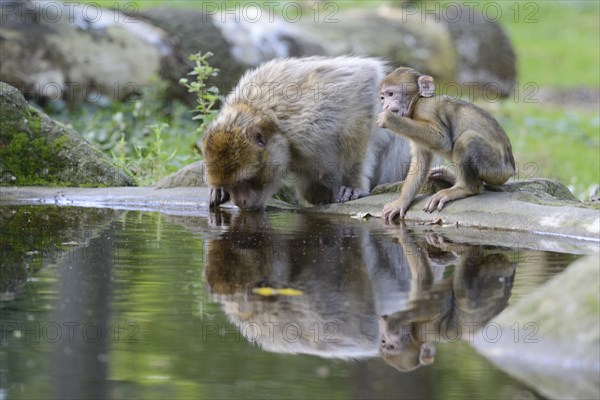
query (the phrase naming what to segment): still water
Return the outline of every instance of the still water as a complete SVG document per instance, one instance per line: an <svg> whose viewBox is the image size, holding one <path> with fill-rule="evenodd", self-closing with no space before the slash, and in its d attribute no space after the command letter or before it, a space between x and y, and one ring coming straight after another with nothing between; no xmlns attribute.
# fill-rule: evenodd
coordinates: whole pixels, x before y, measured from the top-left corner
<svg viewBox="0 0 600 400"><path fill-rule="evenodd" d="M461 244L431 226L387 226L346 218L271 212L264 214L204 214L177 216L150 212L41 206L4 206L0 208L2 260L0 283L0 399L91 398L129 399L202 398L328 398L385 399L540 398L537 394L492 365L468 344L474 335L498 335L485 329L485 322L563 269L578 256L539 251L527 244L508 246Z"/></svg>

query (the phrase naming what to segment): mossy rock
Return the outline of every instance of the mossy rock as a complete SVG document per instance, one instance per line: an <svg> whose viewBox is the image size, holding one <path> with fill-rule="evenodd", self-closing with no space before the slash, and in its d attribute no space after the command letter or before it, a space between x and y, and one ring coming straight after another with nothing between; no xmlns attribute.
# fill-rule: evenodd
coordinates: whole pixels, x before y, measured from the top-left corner
<svg viewBox="0 0 600 400"><path fill-rule="evenodd" d="M486 340L484 335L475 335L473 344L478 350L500 368L537 391L546 398L598 399L600 394L600 286L599 254L595 254L579 259L564 271L510 306L490 323L494 332L501 332L494 341Z"/></svg>
<svg viewBox="0 0 600 400"><path fill-rule="evenodd" d="M6 206L0 207L0 232L2 239L2 262L0 266L0 301L11 300L21 293L29 278L39 270L50 264L54 264L66 256L76 248L83 246L89 239L97 236L121 212L109 209L96 208L85 210L81 208L69 207L41 206Z"/></svg>
<svg viewBox="0 0 600 400"><path fill-rule="evenodd" d="M99 150L93 147L74 130L52 119L42 112L29 105L17 89L0 81L0 185L16 185L20 186L37 185L86 186L98 187L103 186L134 186L134 181L123 168L115 164Z"/></svg>

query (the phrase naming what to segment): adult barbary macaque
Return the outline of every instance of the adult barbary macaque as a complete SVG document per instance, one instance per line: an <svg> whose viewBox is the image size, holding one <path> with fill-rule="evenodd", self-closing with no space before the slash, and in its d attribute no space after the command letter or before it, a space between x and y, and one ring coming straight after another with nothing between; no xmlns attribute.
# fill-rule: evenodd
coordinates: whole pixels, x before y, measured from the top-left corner
<svg viewBox="0 0 600 400"><path fill-rule="evenodd" d="M390 222L398 213L402 219L422 183L428 178L445 180L454 186L441 190L429 198L424 207L425 211L441 210L447 202L480 193L484 184L499 185L505 183L515 172L515 165L509 138L496 120L486 111L468 102L446 96L434 96L435 85L432 76L423 75L411 68L401 67L386 76L380 85L380 98L384 110L378 115L377 122L379 126L390 130L409 139L411 150L411 166L413 170L409 172L398 199L385 205L381 215L385 222ZM434 154L438 154L451 161L456 172L447 167L438 167L430 170Z"/></svg>
<svg viewBox="0 0 600 400"><path fill-rule="evenodd" d="M286 182L294 186L300 200L312 204L321 204L346 201L367 195L371 187L383 182L372 174L386 175L385 180L403 178L401 167L382 173L378 164L383 161L387 167L391 158L407 160L406 146L390 133L376 126L376 115L381 109L378 99L377 84L385 75L385 63L375 58L345 57L329 58L312 57L292 59L273 60L245 74L235 89L227 96L219 114L207 129L203 141L203 150L208 184L212 187L210 205L216 206L230 199L241 209L263 209L267 200ZM388 158L382 160L384 152Z"/></svg>

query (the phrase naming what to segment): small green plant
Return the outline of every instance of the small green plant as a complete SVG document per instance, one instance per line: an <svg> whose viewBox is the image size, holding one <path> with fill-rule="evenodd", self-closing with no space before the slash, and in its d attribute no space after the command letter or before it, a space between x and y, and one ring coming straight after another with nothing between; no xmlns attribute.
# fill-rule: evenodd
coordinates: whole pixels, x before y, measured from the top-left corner
<svg viewBox="0 0 600 400"><path fill-rule="evenodd" d="M218 88L214 86L208 86L207 80L217 75L219 71L218 69L209 65L207 59L214 55L210 52L203 53L199 52L198 53L190 55L189 59L195 64L193 69L188 75L194 76L195 80L191 81L186 78L180 79L180 83L187 88L189 93L195 93L197 96L197 104L195 108L196 115L192 119L201 121L200 125L196 131L202 133L206 127L215 117L218 111L214 109L215 104L221 100Z"/></svg>
<svg viewBox="0 0 600 400"><path fill-rule="evenodd" d="M141 185L147 185L153 183L159 178L164 176L173 171L172 164L177 151L177 147L169 153L163 148L165 131L169 129L169 125L165 123L157 123L147 127L150 131L150 137L145 145L138 145L134 146L134 155L127 155L127 144L123 135L111 153L114 160L125 166L131 171L137 181Z"/></svg>

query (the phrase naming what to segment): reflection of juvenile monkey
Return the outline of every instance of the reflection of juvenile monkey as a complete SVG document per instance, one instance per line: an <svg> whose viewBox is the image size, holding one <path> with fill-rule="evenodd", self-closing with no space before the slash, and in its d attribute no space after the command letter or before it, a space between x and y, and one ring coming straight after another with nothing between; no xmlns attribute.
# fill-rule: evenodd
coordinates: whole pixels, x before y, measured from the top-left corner
<svg viewBox="0 0 600 400"><path fill-rule="evenodd" d="M379 320L381 336L380 352L384 360L401 371L410 371L422 365L432 364L435 356L435 342L452 341L460 339L471 340L475 330L481 327L506 307L511 291L516 267L501 253L488 253L482 246L472 246L452 243L437 235L430 235L424 240L415 241L401 224L399 241L410 267L411 275L411 297L410 306L388 315L382 315ZM454 277L436 281L432 273L433 264L442 265L454 264Z"/></svg>
<svg viewBox="0 0 600 400"><path fill-rule="evenodd" d="M381 345L381 352L382 356L387 363L395 367L402 372L408 372L422 365L428 365L433 364L436 352L435 343L422 341L418 339L424 335L421 331L422 326L414 321L410 321L405 324L398 324L394 318L387 315L382 315L379 320L380 330L382 332Z"/></svg>
<svg viewBox="0 0 600 400"><path fill-rule="evenodd" d="M480 193L484 182L493 185L503 184L516 171L509 138L495 119L486 111L470 103L445 96L434 97L434 78L421 74L413 69L402 67L387 75L380 85L380 97L384 110L377 118L378 126L387 128L409 139L411 144L411 164L416 170L408 175L399 199L385 205L381 217L386 221L390 221L398 214L403 218L418 189L425 180L432 162L433 154L437 153L453 162L457 172L456 174L446 167L435 168L429 174L429 179L440 179L453 183L452 187L441 190L431 197L425 205L424 210L431 212L435 209L441 210L446 202Z"/></svg>
<svg viewBox="0 0 600 400"><path fill-rule="evenodd" d="M371 58L348 57L328 58L312 57L301 59L273 60L244 75L236 88L226 99L218 116L206 131L203 143L207 180L212 187L210 205L215 206L227 201L230 195L235 204L243 209L263 209L266 201L286 181L294 186L300 199L312 204L320 204L351 200L368 194L372 185L382 182L369 175L377 172L374 164L380 161L380 143L372 139L381 136L384 140L390 133L376 127L375 116L381 108L377 100L377 83L385 75L385 65L379 60ZM400 145L399 152L389 156L407 160ZM389 177L395 179L402 175L397 173Z"/></svg>

